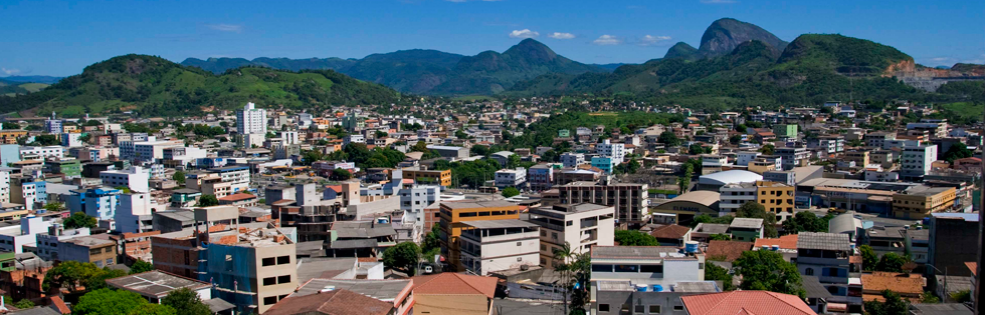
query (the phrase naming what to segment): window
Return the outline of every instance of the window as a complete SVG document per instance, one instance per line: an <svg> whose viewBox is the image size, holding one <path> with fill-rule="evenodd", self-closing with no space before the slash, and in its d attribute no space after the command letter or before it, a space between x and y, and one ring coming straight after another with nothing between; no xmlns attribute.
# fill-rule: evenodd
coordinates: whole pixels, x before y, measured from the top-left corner
<svg viewBox="0 0 985 315"><path fill-rule="evenodd" d="M266 277L268 278L263 278L263 284L264 286L275 285L276 283L276 278L274 277Z"/></svg>
<svg viewBox="0 0 985 315"><path fill-rule="evenodd" d="M661 305L649 305L649 314L660 314L661 312Z"/></svg>
<svg viewBox="0 0 985 315"><path fill-rule="evenodd" d="M813 268L807 268L805 271L805 275L809 276L813 276L814 275L814 271Z"/></svg>
<svg viewBox="0 0 985 315"><path fill-rule="evenodd" d="M284 276L279 276L277 280L278 284L290 283L291 281L291 276L289 275L282 275Z"/></svg>
<svg viewBox="0 0 985 315"><path fill-rule="evenodd" d="M517 242L516 245L518 246L522 246L522 242Z"/></svg>
<svg viewBox="0 0 985 315"><path fill-rule="evenodd" d="M601 312L609 312L610 310L609 304L599 304L598 307L598 311Z"/></svg>
<svg viewBox="0 0 985 315"><path fill-rule="evenodd" d="M593 263L592 268L592 272L613 272L613 265L594 265Z"/></svg>
<svg viewBox="0 0 985 315"><path fill-rule="evenodd" d="M517 257L517 262L522 262L522 257Z"/></svg>
<svg viewBox="0 0 985 315"><path fill-rule="evenodd" d="M269 297L264 297L263 300L264 305L272 305L277 303L277 296L271 296Z"/></svg>
<svg viewBox="0 0 985 315"><path fill-rule="evenodd" d="M645 310L645 306L643 305L635 305L634 308L634 313L639 314L643 314Z"/></svg>
<svg viewBox="0 0 985 315"><path fill-rule="evenodd" d="M269 257L267 258L263 258L262 261L262 266L271 266L275 265L275 261L276 261L274 257Z"/></svg>
<svg viewBox="0 0 985 315"><path fill-rule="evenodd" d="M277 265L288 264L290 263L290 256L279 256L281 257L277 257Z"/></svg>
<svg viewBox="0 0 985 315"><path fill-rule="evenodd" d="M640 266L640 270L641 272L652 273L662 273L663 271L663 266L661 265L642 265Z"/></svg>
<svg viewBox="0 0 985 315"><path fill-rule="evenodd" d="M675 311L682 311L684 310L684 306L682 305L675 305L674 308Z"/></svg>
<svg viewBox="0 0 985 315"><path fill-rule="evenodd" d="M615 265L614 270L615 268L615 272L630 272L634 273L639 271L639 265Z"/></svg>

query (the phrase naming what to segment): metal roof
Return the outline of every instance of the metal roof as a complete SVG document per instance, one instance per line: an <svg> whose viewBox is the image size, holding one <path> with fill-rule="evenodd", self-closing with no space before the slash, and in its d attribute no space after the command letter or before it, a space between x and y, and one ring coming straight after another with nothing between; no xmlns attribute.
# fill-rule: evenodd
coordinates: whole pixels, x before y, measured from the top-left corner
<svg viewBox="0 0 985 315"><path fill-rule="evenodd" d="M798 238L797 249L804 249L831 250L847 251L851 250L851 242L847 234L824 233L808 232L800 232Z"/></svg>
<svg viewBox="0 0 985 315"><path fill-rule="evenodd" d="M511 228L534 227L539 226L536 224L524 221L512 219L507 219L505 220L486 220L470 221L462 222L462 224L470 226L479 229L504 228Z"/></svg>
<svg viewBox="0 0 985 315"><path fill-rule="evenodd" d="M290 296L295 297L319 293L323 290L334 290L343 289L351 291L383 301L392 301L396 299L404 289L410 287L410 280L346 280L324 279L312 279L296 290L298 291Z"/></svg>
<svg viewBox="0 0 985 315"><path fill-rule="evenodd" d="M763 227L763 219L759 218L735 218L730 225L730 228L744 228L755 229Z"/></svg>
<svg viewBox="0 0 985 315"><path fill-rule="evenodd" d="M145 296L154 297L161 297L165 296L170 292L182 288L187 288L194 290L210 287L208 283L178 276L169 274L155 270L137 274L106 280L106 283L114 287L138 293Z"/></svg>
<svg viewBox="0 0 985 315"><path fill-rule="evenodd" d="M748 182L754 182L763 180L762 176L753 172L741 170L731 170L727 171L719 172L701 176L699 178L699 184L712 185L717 185L719 186L731 183Z"/></svg>

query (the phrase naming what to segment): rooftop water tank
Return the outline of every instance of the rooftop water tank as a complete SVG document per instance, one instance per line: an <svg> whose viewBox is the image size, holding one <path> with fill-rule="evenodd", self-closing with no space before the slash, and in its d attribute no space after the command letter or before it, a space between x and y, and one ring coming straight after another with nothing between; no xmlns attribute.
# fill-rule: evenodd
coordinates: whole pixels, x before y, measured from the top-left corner
<svg viewBox="0 0 985 315"><path fill-rule="evenodd" d="M663 290L663 289L662 285L653 285L653 292L662 292Z"/></svg>
<svg viewBox="0 0 985 315"><path fill-rule="evenodd" d="M696 253L698 252L698 248L699 242L695 241L689 241L685 243L685 252L688 253Z"/></svg>
<svg viewBox="0 0 985 315"><path fill-rule="evenodd" d="M638 284L640 285L636 285L638 293L639 292L646 292L647 286L648 285L642 284Z"/></svg>
<svg viewBox="0 0 985 315"><path fill-rule="evenodd" d="M772 250L774 251L778 251L780 248L780 246L778 245L772 245Z"/></svg>

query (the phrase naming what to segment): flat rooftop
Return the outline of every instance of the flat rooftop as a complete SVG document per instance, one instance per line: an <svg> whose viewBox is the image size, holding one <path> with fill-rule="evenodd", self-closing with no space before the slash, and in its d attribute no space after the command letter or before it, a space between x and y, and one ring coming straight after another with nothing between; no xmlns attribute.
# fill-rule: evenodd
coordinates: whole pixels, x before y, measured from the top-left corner
<svg viewBox="0 0 985 315"><path fill-rule="evenodd" d="M681 253L679 248L670 246L594 246L591 251L591 259L681 259L685 258L692 259L696 259L693 257L689 257Z"/></svg>
<svg viewBox="0 0 985 315"><path fill-rule="evenodd" d="M162 297L168 295L169 292L182 288L188 288L192 290L196 290L209 287L208 283L178 276L154 270L142 273L105 280L107 284L114 287L135 292L144 296L155 297Z"/></svg>
<svg viewBox="0 0 985 315"><path fill-rule="evenodd" d="M311 279L297 290L291 297L297 297L315 294L324 290L334 290L343 289L351 291L383 301L392 301L396 299L404 289L409 289L411 280L347 280L325 279Z"/></svg>
<svg viewBox="0 0 985 315"><path fill-rule="evenodd" d="M488 220L470 221L462 222L462 224L478 229L506 228L514 228L535 227L539 226L536 224L520 220L508 219L506 220Z"/></svg>
<svg viewBox="0 0 985 315"><path fill-rule="evenodd" d="M451 209L464 209L483 208L506 207L514 207L518 205L510 202L499 200L491 200L489 201L482 201L460 202L442 202L441 205Z"/></svg>

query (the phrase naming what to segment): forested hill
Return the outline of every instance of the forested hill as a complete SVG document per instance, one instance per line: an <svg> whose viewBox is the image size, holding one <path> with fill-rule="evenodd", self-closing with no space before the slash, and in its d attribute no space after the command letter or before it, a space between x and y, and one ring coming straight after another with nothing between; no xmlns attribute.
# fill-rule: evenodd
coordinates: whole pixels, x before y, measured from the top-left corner
<svg viewBox="0 0 985 315"><path fill-rule="evenodd" d="M282 106L292 108L315 108L333 105L386 104L399 100L399 93L383 86L354 79L331 70L308 70L297 72L255 67L231 69L220 75L205 71L199 68L183 66L155 56L139 55L125 55L87 66L81 74L65 78L39 92L15 96L0 96L0 112L28 111L22 114L57 112L64 116L77 117L86 113L101 114L130 110L149 116L186 115L200 113L209 106L224 109L232 109L251 101L265 107Z"/></svg>

